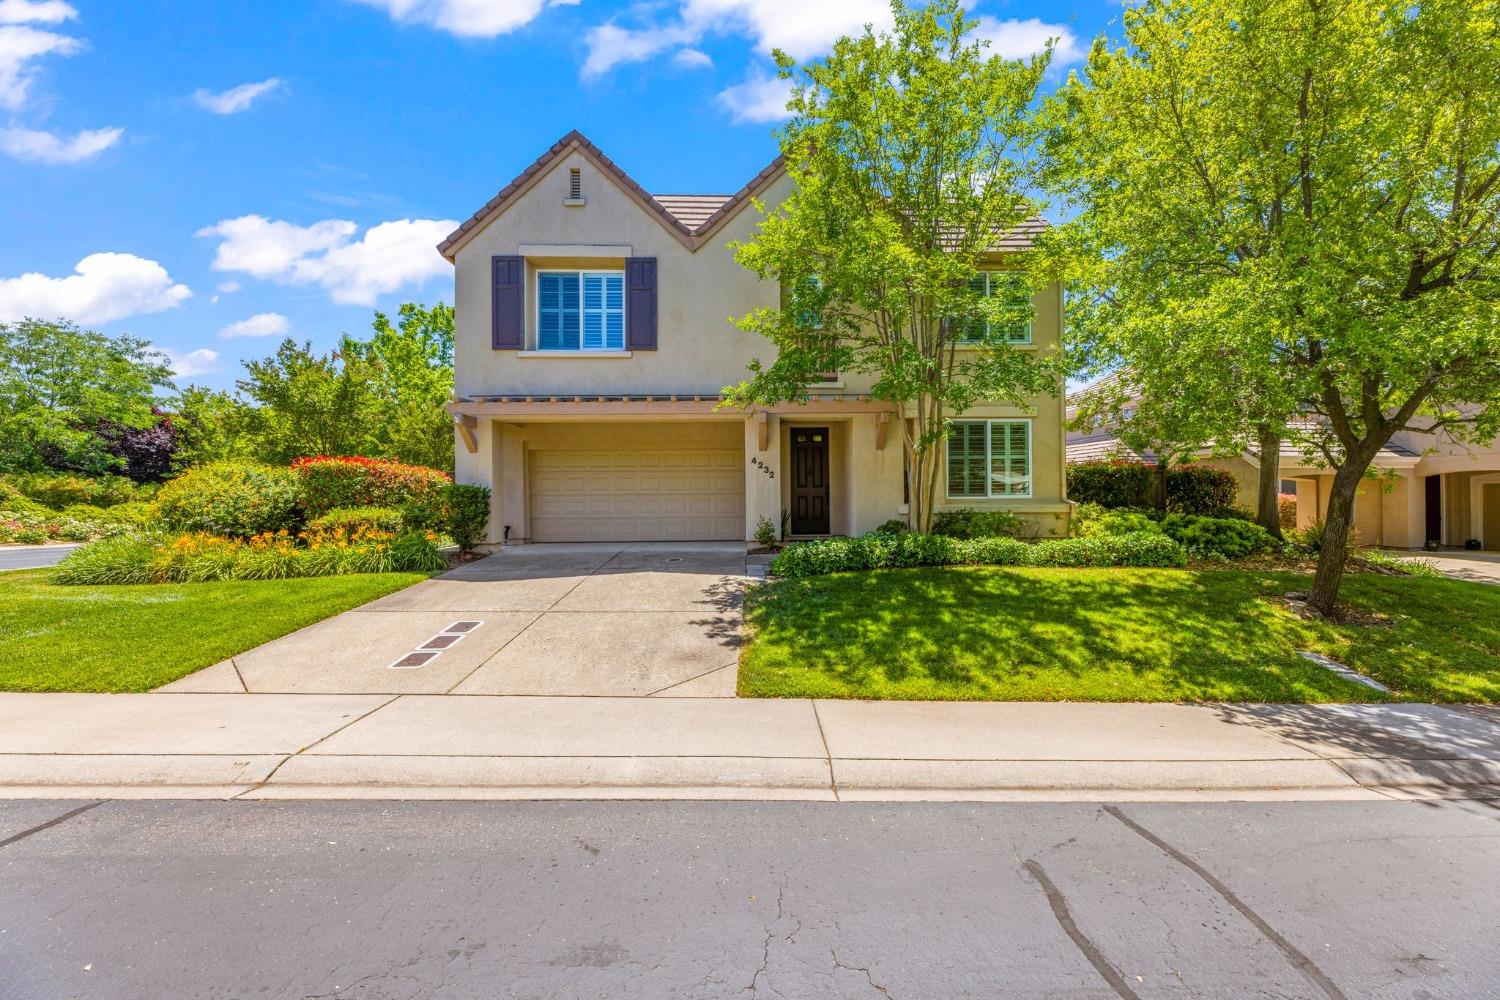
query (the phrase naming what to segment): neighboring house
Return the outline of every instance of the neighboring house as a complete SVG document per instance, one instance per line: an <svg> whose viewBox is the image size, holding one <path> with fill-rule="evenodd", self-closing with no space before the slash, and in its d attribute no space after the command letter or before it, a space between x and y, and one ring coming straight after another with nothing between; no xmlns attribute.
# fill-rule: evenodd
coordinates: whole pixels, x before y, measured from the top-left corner
<svg viewBox="0 0 1500 1000"><path fill-rule="evenodd" d="M1500 550L1500 439L1481 446L1459 445L1446 437L1400 432L1380 451L1372 464L1372 475L1360 487L1355 507L1355 535L1359 544L1397 548L1421 548L1427 540L1458 547L1475 538L1485 549ZM1286 441L1281 450L1279 473L1283 491L1296 494L1298 527L1307 527L1326 515L1334 474L1324 461L1312 460L1295 441ZM1155 454L1131 451L1118 439L1117 428L1103 420L1090 427L1067 431L1067 459L1069 463L1108 458L1155 462ZM1215 456L1206 448L1196 461L1231 472L1238 482L1240 504L1255 510L1259 485L1259 453L1253 448L1231 456ZM1076 421L1076 405L1092 386L1070 396L1067 418L1070 429ZM1125 406L1120 415L1128 420L1131 407Z"/></svg>
<svg viewBox="0 0 1500 1000"><path fill-rule="evenodd" d="M759 218L751 198L773 208L791 188L778 159L733 195L651 195L576 131L560 140L439 246L456 267L455 400L458 480L492 488L489 542L623 540L750 539L761 517L801 536L860 534L906 512L904 454L895 406L870 397L870 377L833 374L811 388L807 403L720 410L720 389L744 379L749 362L775 349L767 339L738 330L732 320L756 308L777 306L780 290L739 266L726 244L753 237ZM1038 533L1067 533L1061 385L1057 395L1037 398L1029 408L983 404L962 417L945 447L947 506L1012 509L1034 522ZM1061 342L1061 289L1052 286L1035 297L1029 349L1051 351ZM1023 250L1042 222L1036 219L1004 241L1003 251Z"/></svg>

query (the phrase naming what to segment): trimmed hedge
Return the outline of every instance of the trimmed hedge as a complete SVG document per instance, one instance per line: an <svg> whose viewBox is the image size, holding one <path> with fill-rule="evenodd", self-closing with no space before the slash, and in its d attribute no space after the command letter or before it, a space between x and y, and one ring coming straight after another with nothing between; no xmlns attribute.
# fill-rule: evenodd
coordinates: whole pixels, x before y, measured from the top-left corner
<svg viewBox="0 0 1500 1000"><path fill-rule="evenodd" d="M1187 562L1184 548L1164 534L1142 532L1124 535L1049 540L1031 543L1003 537L967 539L913 533L892 535L874 533L856 538L834 538L793 544L782 550L772 561L769 572L779 577L794 578L849 571L925 566L976 565L1079 567L1181 567Z"/></svg>
<svg viewBox="0 0 1500 1000"><path fill-rule="evenodd" d="M451 477L438 469L358 456L333 457L316 456L296 459L291 466L301 484L304 504L308 514L315 517L338 508L365 507L401 508L408 505L423 506L434 503L443 487L451 482Z"/></svg>
<svg viewBox="0 0 1500 1000"><path fill-rule="evenodd" d="M1182 514L1169 514L1161 523L1161 529L1193 555L1234 559L1274 549L1277 543L1266 530L1256 523L1236 518L1216 518Z"/></svg>
<svg viewBox="0 0 1500 1000"><path fill-rule="evenodd" d="M489 488L477 485L449 483L441 490L443 501L442 506L445 513L444 524L447 532L464 554L470 552L485 538L485 528L489 520L491 492Z"/></svg>
<svg viewBox="0 0 1500 1000"><path fill-rule="evenodd" d="M981 510L962 508L952 508L936 511L933 516L931 534L962 539L1001 537L1020 538L1025 529L1025 523L1019 515L1009 510Z"/></svg>
<svg viewBox="0 0 1500 1000"><path fill-rule="evenodd" d="M1101 460L1071 464L1067 469L1069 498L1082 503L1096 503L1107 508L1149 508L1154 506L1156 466L1148 463L1117 460ZM1233 475L1226 471L1206 466L1190 464L1171 468L1167 475L1167 510L1173 512L1219 517L1228 513L1237 502L1238 486Z"/></svg>
<svg viewBox="0 0 1500 1000"><path fill-rule="evenodd" d="M392 508L370 507L352 507L348 508L336 508L308 522L306 534L311 535L348 535L360 530L394 533L401 533L405 527L402 512Z"/></svg>
<svg viewBox="0 0 1500 1000"><path fill-rule="evenodd" d="M161 520L167 527L182 531L242 537L283 530L296 530L303 524L302 492L298 477L291 470L261 465L234 463L211 463L193 469L164 485L157 496L156 505Z"/></svg>

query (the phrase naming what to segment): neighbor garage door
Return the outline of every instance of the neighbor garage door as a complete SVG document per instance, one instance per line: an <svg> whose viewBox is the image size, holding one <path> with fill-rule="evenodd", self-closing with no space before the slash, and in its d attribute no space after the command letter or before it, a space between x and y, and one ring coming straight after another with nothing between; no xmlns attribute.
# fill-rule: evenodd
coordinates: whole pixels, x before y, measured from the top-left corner
<svg viewBox="0 0 1500 1000"><path fill-rule="evenodd" d="M616 450L563 450L541 449L529 452L531 535L533 541L620 541L739 540L744 538L744 472L741 449L715 448L631 448Z"/></svg>

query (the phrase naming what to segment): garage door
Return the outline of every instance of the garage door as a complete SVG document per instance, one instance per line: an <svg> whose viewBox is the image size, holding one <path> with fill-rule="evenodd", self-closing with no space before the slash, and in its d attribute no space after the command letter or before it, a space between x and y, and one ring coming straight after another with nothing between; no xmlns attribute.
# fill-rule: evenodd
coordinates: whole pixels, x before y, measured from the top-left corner
<svg viewBox="0 0 1500 1000"><path fill-rule="evenodd" d="M533 541L630 541L739 540L744 538L744 470L739 449L624 449L616 451L534 450L527 455L531 488L531 535Z"/></svg>

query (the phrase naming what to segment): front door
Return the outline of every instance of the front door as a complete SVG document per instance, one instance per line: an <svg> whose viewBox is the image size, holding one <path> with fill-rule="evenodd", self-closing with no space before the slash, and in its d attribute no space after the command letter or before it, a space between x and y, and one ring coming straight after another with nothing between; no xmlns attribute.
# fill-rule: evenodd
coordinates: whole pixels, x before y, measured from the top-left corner
<svg viewBox="0 0 1500 1000"><path fill-rule="evenodd" d="M1500 550L1500 484L1484 484L1482 492L1482 513L1483 545L1487 550Z"/></svg>
<svg viewBox="0 0 1500 1000"><path fill-rule="evenodd" d="M830 533L831 526L830 509L828 430L823 428L791 427L791 461L792 467L790 532L795 535L821 535Z"/></svg>

